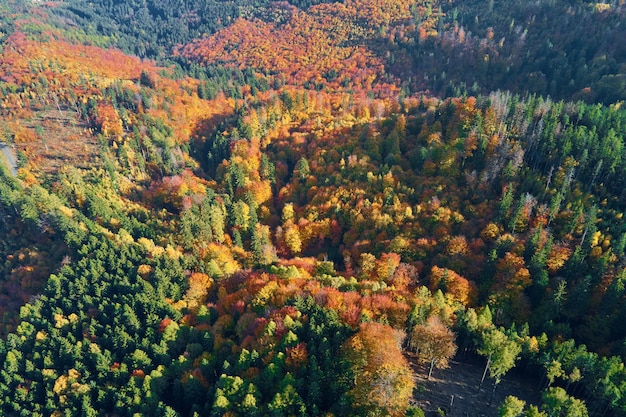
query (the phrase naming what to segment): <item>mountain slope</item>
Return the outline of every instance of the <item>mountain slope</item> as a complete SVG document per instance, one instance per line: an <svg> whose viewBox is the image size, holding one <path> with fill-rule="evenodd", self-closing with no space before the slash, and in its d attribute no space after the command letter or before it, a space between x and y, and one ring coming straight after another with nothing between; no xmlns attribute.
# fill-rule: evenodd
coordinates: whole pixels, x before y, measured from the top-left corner
<svg viewBox="0 0 626 417"><path fill-rule="evenodd" d="M612 98L598 87L621 72L619 46L609 43L620 31L621 6L570 4L515 4L504 18L506 4L407 2L364 0L254 4L182 1L176 3L75 1L39 4L12 2L4 6L0 75L1 133L19 155L17 176L1 167L0 297L5 335L0 342L0 411L5 415L421 415L411 404L415 381L405 351L434 367L444 366L454 351L484 358L493 391L511 368L525 369L545 391L543 404L527 405L527 413L554 413L566 406L576 415L624 414L624 286L626 246L623 143L626 113ZM570 22L588 22L588 48L575 55L572 34L550 35L551 48L541 48L539 33L548 33L549 17L561 11L566 17L551 26L561 29ZM591 70L572 83L553 69L576 64L583 56ZM606 69L591 47L614 54ZM570 99L583 96L592 103L552 100L547 93ZM512 41L528 43L524 58ZM499 41L502 32L515 39Z"/></svg>

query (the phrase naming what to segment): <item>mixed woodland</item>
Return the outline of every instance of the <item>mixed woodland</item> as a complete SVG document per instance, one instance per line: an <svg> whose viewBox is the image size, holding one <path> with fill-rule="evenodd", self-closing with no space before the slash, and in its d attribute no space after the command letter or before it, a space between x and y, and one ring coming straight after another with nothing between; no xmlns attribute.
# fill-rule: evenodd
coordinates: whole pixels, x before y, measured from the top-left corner
<svg viewBox="0 0 626 417"><path fill-rule="evenodd" d="M287 1L135 0L8 1L0 5L0 140L17 161L15 176L9 159L0 153L0 410L3 416L422 416L436 411L414 401L424 379L416 377L409 361L421 361L431 378L455 356L481 362L485 372L472 389L496 391L502 379L514 373L533 379L542 401L529 405L512 394L498 407L501 416L626 416L626 159L626 85L625 4L574 0L537 2L404 0Z"/></svg>

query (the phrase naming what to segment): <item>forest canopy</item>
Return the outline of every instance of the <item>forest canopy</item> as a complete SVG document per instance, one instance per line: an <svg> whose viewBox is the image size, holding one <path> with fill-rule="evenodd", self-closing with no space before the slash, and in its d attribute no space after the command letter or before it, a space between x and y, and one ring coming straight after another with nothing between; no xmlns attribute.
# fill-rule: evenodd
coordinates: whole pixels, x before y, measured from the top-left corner
<svg viewBox="0 0 626 417"><path fill-rule="evenodd" d="M474 361L480 364L483 379L476 378L472 391L488 391L485 410L502 415L625 415L626 303L625 157L626 125L622 5L579 2L467 2L347 0L340 2L109 1L15 2L0 4L0 414L41 416L110 415L200 416L415 416L446 411L450 400L428 403L419 397L448 365ZM537 386L534 403L504 391L502 380L522 373Z"/></svg>

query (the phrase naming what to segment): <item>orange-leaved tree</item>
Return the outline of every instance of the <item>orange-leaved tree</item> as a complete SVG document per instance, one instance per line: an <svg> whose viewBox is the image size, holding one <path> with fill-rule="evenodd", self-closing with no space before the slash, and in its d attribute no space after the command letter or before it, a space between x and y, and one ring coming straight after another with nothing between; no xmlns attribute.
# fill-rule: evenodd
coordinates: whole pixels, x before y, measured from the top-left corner
<svg viewBox="0 0 626 417"><path fill-rule="evenodd" d="M415 385L413 375L408 364L401 351L401 345L405 333L379 323L363 323L359 331L345 343L344 350L346 358L351 364L354 375L354 385L349 394L354 401L354 405L364 412L392 416L403 416L409 405L413 389Z"/></svg>

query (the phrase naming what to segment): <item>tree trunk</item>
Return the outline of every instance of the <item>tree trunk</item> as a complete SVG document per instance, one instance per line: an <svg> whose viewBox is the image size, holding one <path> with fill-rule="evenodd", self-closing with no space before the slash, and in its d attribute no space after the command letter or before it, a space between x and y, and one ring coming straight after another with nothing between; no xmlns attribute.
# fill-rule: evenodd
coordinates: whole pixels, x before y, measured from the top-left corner
<svg viewBox="0 0 626 417"><path fill-rule="evenodd" d="M488 405L491 405L493 401L495 396L495 392L498 384L499 382L500 381L496 380L493 385L492 391L490 399L488 403Z"/></svg>
<svg viewBox="0 0 626 417"><path fill-rule="evenodd" d="M434 365L435 360L433 358L430 362L429 372L428 373L427 380L431 380L430 379Z"/></svg>
<svg viewBox="0 0 626 417"><path fill-rule="evenodd" d="M488 370L491 362L491 357L489 357L486 364L481 380L477 391L479 393L481 389L483 384Z"/></svg>

